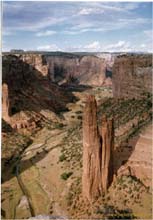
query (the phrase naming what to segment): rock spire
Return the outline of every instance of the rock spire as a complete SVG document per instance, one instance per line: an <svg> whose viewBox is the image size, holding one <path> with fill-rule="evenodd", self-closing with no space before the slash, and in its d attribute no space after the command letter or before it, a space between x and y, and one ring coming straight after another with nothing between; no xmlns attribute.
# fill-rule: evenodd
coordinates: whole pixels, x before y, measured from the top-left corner
<svg viewBox="0 0 153 220"><path fill-rule="evenodd" d="M99 134L97 122L97 106L95 97L92 95L87 96L87 100L84 111L83 122L83 164L82 187L82 191L84 198L88 200L88 201L92 201L103 193L107 193L106 192L112 181L113 175L113 141L114 137L113 130L113 120L108 120L104 115L102 118L102 126L100 134Z"/></svg>
<svg viewBox="0 0 153 220"><path fill-rule="evenodd" d="M89 200L90 200L94 197L99 196L101 192L101 186L100 182L101 182L100 161L100 149L101 151L100 137L98 132L97 119L97 105L94 96L91 95L87 97L87 99L86 106L85 106L83 118L83 177L82 175L83 195Z"/></svg>

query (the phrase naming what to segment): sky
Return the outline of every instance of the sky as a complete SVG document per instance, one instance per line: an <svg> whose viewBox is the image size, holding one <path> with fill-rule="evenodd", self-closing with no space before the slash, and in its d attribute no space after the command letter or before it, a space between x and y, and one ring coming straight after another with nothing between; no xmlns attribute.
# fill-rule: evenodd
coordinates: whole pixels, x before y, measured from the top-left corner
<svg viewBox="0 0 153 220"><path fill-rule="evenodd" d="M152 2L80 2L65 2L23 1L3 1L3 20L2 39L3 51L8 51L11 49L36 50L47 51L58 51L75 52L79 51L92 52L129 52L134 51L149 52L153 52L152 37L153 32L152 27Z"/></svg>

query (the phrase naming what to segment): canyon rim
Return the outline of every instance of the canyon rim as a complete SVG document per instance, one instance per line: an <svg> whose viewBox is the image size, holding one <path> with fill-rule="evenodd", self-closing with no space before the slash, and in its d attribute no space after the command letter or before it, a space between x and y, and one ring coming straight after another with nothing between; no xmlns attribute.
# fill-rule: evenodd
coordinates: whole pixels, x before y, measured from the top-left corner
<svg viewBox="0 0 153 220"><path fill-rule="evenodd" d="M46 2L40 1L3 1L3 21L2 76L1 165L1 219L8 219L152 219L152 143L153 139L152 128L152 36L152 2L56 2L50 1Z"/></svg>

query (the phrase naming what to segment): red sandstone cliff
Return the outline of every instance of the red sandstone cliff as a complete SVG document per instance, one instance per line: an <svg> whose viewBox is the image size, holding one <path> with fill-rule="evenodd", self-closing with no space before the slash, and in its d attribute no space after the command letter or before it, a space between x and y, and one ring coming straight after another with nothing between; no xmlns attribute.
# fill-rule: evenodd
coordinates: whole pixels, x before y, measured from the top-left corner
<svg viewBox="0 0 153 220"><path fill-rule="evenodd" d="M113 93L114 97L121 98L121 97L128 98L140 98L145 95L143 94L147 92L153 93L152 92L152 56L150 55L123 55L125 56L120 56L115 59L115 63L114 63L112 76L113 88Z"/></svg>
<svg viewBox="0 0 153 220"><path fill-rule="evenodd" d="M65 91L57 85L53 84L48 78L46 74L46 69L43 73L38 67L42 62L42 57L35 55L31 55L31 60L21 56L9 55L4 55L2 62L2 84L3 92L2 90L3 112L2 118L10 123L12 127L19 129L23 127L28 127L34 128L35 126L34 122L38 120L42 117L46 116L45 111L55 112L55 113L66 109L66 103L72 101L73 96Z"/></svg>
<svg viewBox="0 0 153 220"><path fill-rule="evenodd" d="M134 150L128 160L126 164L122 165L118 171L118 175L131 175L137 177L138 180L139 178L144 185L152 187L151 185L152 183L152 154L153 134L153 125L151 124L150 124L145 128L143 129L139 135L138 139L134 147Z"/></svg>
<svg viewBox="0 0 153 220"><path fill-rule="evenodd" d="M67 82L68 79L69 81L69 77L73 77L73 78L77 84L91 85L100 86L104 84L106 79L105 73L106 71L106 63L103 59L93 56L87 56L72 58L53 56L49 56L47 57L46 57L49 68L49 75L52 80L58 83L62 84L63 82Z"/></svg>

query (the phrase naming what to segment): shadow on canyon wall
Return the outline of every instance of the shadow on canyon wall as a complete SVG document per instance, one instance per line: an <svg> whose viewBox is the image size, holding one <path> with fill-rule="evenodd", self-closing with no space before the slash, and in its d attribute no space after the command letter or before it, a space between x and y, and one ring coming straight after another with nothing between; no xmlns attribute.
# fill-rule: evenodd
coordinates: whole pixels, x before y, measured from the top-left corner
<svg viewBox="0 0 153 220"><path fill-rule="evenodd" d="M24 62L18 57L14 55L8 55L3 57L2 70L2 83L7 84L8 88L9 111L10 115L12 115L21 111L34 111L38 113L43 109L47 109L56 113L68 110L66 106L69 102L75 102L76 98L72 92L76 90L83 91L91 87L88 86L77 85L77 90L74 85L71 87L67 85L63 86L59 86L51 81L48 74L45 76L39 71L34 67Z"/></svg>
<svg viewBox="0 0 153 220"><path fill-rule="evenodd" d="M2 70L2 84L6 84L8 89L8 99L9 105L6 100L6 111L8 107L9 116L12 116L21 111L26 111L39 113L45 109L55 112L57 114L68 110L66 105L71 102L76 102L77 99L72 92L77 91L82 92L92 87L84 85L66 84L60 86L56 84L51 81L48 75L43 76L41 72L34 67L24 62L18 57L14 55L8 55L3 57ZM14 167L12 172L12 167L16 164L15 160L2 158L2 182L7 181L15 176ZM36 163L41 160L46 156L47 152L48 151L44 150L37 154L32 158L28 160L21 162L22 172L27 169L29 169L33 165L32 163ZM2 125L4 133L13 132L9 124L2 119ZM2 93L2 98L7 94ZM33 160L33 162L29 162Z"/></svg>

